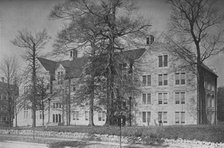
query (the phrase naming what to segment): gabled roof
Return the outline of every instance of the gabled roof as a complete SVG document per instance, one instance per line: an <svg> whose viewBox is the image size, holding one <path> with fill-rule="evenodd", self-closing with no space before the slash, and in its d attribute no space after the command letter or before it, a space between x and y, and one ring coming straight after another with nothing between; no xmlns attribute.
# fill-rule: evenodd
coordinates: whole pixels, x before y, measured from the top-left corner
<svg viewBox="0 0 224 148"><path fill-rule="evenodd" d="M211 69L206 65L204 64L200 65L206 70L211 73L217 77L219 76Z"/></svg>
<svg viewBox="0 0 224 148"><path fill-rule="evenodd" d="M88 59L87 57L83 57L79 58L74 58L72 61L68 60L57 62L59 63L65 68L67 72L66 77L74 78L76 77L80 77L81 74L83 70L84 65L87 63Z"/></svg>
<svg viewBox="0 0 224 148"><path fill-rule="evenodd" d="M146 50L145 48L141 48L139 49L129 50L123 51L123 56L128 59L135 60L141 57Z"/></svg>
<svg viewBox="0 0 224 148"><path fill-rule="evenodd" d="M37 57L39 58L37 58L46 70L49 71L51 75L55 73L54 72L57 66L57 62L55 61L50 60L43 58Z"/></svg>
<svg viewBox="0 0 224 148"><path fill-rule="evenodd" d="M38 59L45 69L50 72L51 75L54 76L55 71L60 64L66 69L66 75L67 79L69 77L71 78L80 77L81 74L83 70L84 66L88 61L88 57L85 57L75 58L72 60L71 61L69 60L60 61L58 62L39 57ZM124 51L122 52L124 57L130 60L134 60L139 58L140 56L147 50L143 48L139 49L131 50ZM118 55L116 52L115 55Z"/></svg>

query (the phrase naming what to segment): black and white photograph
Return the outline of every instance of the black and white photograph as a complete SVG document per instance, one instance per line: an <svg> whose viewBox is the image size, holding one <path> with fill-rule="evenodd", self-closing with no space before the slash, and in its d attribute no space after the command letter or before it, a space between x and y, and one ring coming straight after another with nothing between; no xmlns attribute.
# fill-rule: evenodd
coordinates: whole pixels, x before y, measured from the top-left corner
<svg viewBox="0 0 224 148"><path fill-rule="evenodd" d="M0 148L224 148L224 0L0 0Z"/></svg>

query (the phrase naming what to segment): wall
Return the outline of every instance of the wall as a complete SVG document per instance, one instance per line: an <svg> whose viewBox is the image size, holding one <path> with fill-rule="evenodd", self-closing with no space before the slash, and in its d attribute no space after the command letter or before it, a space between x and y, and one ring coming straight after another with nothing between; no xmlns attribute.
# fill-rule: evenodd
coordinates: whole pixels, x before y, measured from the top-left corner
<svg viewBox="0 0 224 148"><path fill-rule="evenodd" d="M151 75L151 86L146 86L140 87L141 91L142 91L136 99L137 101L137 105L135 115L136 113L136 121L137 125L143 126L147 126L149 123L142 123L142 116L141 111L151 111L151 119L149 125L158 125L158 111L167 112L168 122L162 125L172 125L176 124L175 121L175 112L180 111L185 111L185 124L197 124L197 113L196 106L197 102L196 98L197 94L196 87L196 77L192 72L187 69L183 69L181 65L186 64L181 60L176 58L162 46L156 44L151 46L137 62L135 66L140 68L141 70L139 75ZM186 72L186 80L185 78L186 84L184 85L175 85L175 72ZM185 104L175 104L175 91L185 91ZM168 74L168 86L158 86L158 74L164 74ZM168 95L168 104L158 104L158 93L167 91ZM168 56L168 67L159 67L158 58L159 55L165 55L166 53ZM142 98L141 93L151 93L151 99L152 103L146 105L142 103Z"/></svg>

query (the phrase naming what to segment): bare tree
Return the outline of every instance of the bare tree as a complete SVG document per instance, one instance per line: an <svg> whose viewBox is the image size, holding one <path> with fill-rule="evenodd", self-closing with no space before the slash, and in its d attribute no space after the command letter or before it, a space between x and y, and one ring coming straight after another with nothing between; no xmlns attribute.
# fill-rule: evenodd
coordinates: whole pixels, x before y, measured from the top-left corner
<svg viewBox="0 0 224 148"><path fill-rule="evenodd" d="M7 107L6 107L8 112L9 122L9 126L11 127L13 126L14 108L15 103L16 95L18 95L18 88L14 85L15 83L19 68L17 63L18 63L15 57L7 57L5 58L4 58L1 64L0 69L1 73L4 78L6 78L6 82L7 86L6 88L7 100Z"/></svg>
<svg viewBox="0 0 224 148"><path fill-rule="evenodd" d="M202 68L204 61L212 56L217 54L223 51L223 44L224 46L223 37L224 33L221 25L223 24L224 19L224 15L220 12L218 8L212 0L168 0L169 3L172 9L170 21L170 25L171 29L170 32L176 37L172 39L181 47L175 52L182 53L187 53L187 56L191 55L196 54L196 57L192 56L191 58L187 58L188 60L190 59L194 61L192 64L196 67L197 78L198 82L197 86L198 96L198 101L199 113L198 117L199 121L199 124L206 124L207 122L205 106L204 80L204 76Z"/></svg>
<svg viewBox="0 0 224 148"><path fill-rule="evenodd" d="M37 57L40 56L40 49L44 48L44 46L47 42L49 38L49 37L47 34L46 30L33 34L32 33L25 30L23 31L19 31L17 37L11 42L16 46L27 50L23 58L28 62L27 73L30 74L31 74L31 78L30 82L32 83L32 96L30 100L32 104L32 115L33 121L32 126L35 127L36 125L36 109L37 101L36 103L37 89L37 74L38 68L37 61Z"/></svg>
<svg viewBox="0 0 224 148"><path fill-rule="evenodd" d="M90 64L98 57L102 58L103 55L107 60L100 66L103 67L103 71L102 75L107 76L107 101L106 105L107 111L107 119L106 123L111 126L114 114L113 107L114 98L116 97L117 90L114 85L115 81L116 68L115 65L118 65L115 56L115 52L121 52L124 48L129 47L136 47L140 41L143 41L142 38L146 38L148 31L149 24L140 17L136 17L131 10L134 10L133 4L129 1L121 0L104 0L100 1L84 0L78 0L74 1L70 0L68 2L55 6L51 14L51 18L63 19L70 23L61 33L59 33L57 42L56 46L59 50L56 52L63 52L69 47L80 49L90 47L90 52ZM92 90L91 100L93 100L94 94L94 80L89 86ZM90 101L90 111L93 115L92 107L93 101ZM94 72L95 66L89 66L92 67L91 71ZM93 80L94 73L91 74L92 80ZM123 13L119 13L122 9Z"/></svg>

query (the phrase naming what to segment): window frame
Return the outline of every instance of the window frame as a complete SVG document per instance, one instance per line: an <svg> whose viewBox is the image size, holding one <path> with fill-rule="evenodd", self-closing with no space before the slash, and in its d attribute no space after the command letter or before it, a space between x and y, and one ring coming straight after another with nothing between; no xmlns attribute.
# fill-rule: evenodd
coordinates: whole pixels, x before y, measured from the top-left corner
<svg viewBox="0 0 224 148"><path fill-rule="evenodd" d="M158 92L158 97L157 95L158 99L158 103L159 105L162 104L166 104L164 105L168 104L169 100L169 93L167 92Z"/></svg>
<svg viewBox="0 0 224 148"><path fill-rule="evenodd" d="M168 86L169 85L168 80L168 74L166 73L162 74L158 74L158 86Z"/></svg>
<svg viewBox="0 0 224 148"><path fill-rule="evenodd" d="M159 55L158 58L158 67L160 68L164 67L162 68L168 67L168 54L163 54L165 55Z"/></svg>

